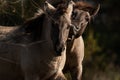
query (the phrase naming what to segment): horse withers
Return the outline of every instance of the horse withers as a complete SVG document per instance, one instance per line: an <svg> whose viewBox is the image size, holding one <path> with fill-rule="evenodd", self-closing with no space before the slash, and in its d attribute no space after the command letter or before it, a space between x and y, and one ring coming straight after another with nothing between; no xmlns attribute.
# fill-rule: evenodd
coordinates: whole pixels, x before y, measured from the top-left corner
<svg viewBox="0 0 120 80"><path fill-rule="evenodd" d="M62 72L62 70L64 66L66 58L66 43L68 36L71 23L71 16L73 8L73 3L71 2L70 1L67 7L68 8L60 7L56 9L51 5L46 2L44 11L38 11L37 16L36 16L29 20L21 26L9 32L9 30L7 35L7 32L4 32L6 37L1 37L0 42L1 40L0 55L4 58L3 62L6 59L8 63L12 62L14 64L19 66L23 73L25 80L45 80L49 79L53 80L57 80L62 79L60 80L65 80L65 78ZM5 57L8 56L11 54L12 56L8 58ZM3 44L4 46L4 47L2 46ZM12 45L12 50L11 48Z"/></svg>
<svg viewBox="0 0 120 80"><path fill-rule="evenodd" d="M64 70L66 72L68 70L69 70L72 78L72 80L81 80L82 72L82 63L84 56L84 42L82 36L83 33L87 25L91 19L92 18L96 15L100 7L99 3L97 6L94 6L86 2L82 1L78 1L77 3L76 1L72 14L72 26L74 27L71 27L68 40L67 44L67 48L66 55L67 56L66 63Z"/></svg>

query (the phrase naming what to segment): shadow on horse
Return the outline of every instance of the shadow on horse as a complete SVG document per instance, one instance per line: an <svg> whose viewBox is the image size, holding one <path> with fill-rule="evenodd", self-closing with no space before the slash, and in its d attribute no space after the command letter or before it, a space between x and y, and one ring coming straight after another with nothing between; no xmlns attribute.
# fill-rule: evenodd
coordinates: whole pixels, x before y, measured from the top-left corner
<svg viewBox="0 0 120 80"><path fill-rule="evenodd" d="M7 29L2 31L2 27L0 31L0 32L2 36L0 36L0 60L2 60L6 63L11 63L12 65L10 66L14 67L13 72L15 68L15 72L20 70L21 71L17 73L21 73L24 77L25 80L48 80L46 79L53 80L64 80L66 79L62 72L62 70L64 66L66 58L66 43L71 25L71 16L73 8L73 3L71 0L68 5L64 7L62 6L57 7L59 8L55 8L47 2L45 4L45 10L41 10L41 8L36 15L36 16L26 22L21 26L20 27L16 27L12 29L12 27L7 27L5 28ZM13 75L17 75L19 78L19 75L15 74L10 74ZM12 72L7 72L10 73ZM4 79L3 77L2 80Z"/></svg>

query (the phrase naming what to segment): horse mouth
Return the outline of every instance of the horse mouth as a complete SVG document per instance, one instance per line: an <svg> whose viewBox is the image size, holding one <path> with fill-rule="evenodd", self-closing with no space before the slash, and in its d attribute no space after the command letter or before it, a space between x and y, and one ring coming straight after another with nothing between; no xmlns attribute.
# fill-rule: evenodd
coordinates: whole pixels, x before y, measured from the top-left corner
<svg viewBox="0 0 120 80"><path fill-rule="evenodd" d="M62 52L65 50L65 46L63 45L56 45L55 49L57 56L61 56Z"/></svg>
<svg viewBox="0 0 120 80"><path fill-rule="evenodd" d="M76 25L72 24L69 32L68 41L72 41L75 37L80 29L80 27Z"/></svg>
<svg viewBox="0 0 120 80"><path fill-rule="evenodd" d="M71 28L73 35L76 35L77 33L80 29L81 28L77 25L72 24Z"/></svg>

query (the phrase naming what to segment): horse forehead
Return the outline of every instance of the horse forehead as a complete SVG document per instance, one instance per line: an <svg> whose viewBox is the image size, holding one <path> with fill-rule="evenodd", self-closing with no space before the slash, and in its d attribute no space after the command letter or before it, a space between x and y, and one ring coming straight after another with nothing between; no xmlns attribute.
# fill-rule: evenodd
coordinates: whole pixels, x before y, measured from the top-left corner
<svg viewBox="0 0 120 80"><path fill-rule="evenodd" d="M75 12L77 12L79 14L86 14L87 12L87 11L76 9L75 8Z"/></svg>
<svg viewBox="0 0 120 80"><path fill-rule="evenodd" d="M79 18L90 17L90 13L87 11L76 9L73 11L77 13Z"/></svg>
<svg viewBox="0 0 120 80"><path fill-rule="evenodd" d="M58 24L59 26L64 27L63 24L67 24L70 25L71 24L71 20L68 15L67 13L62 14L64 15L60 15L54 16L56 15L51 16L52 19L50 20L54 21L52 22Z"/></svg>

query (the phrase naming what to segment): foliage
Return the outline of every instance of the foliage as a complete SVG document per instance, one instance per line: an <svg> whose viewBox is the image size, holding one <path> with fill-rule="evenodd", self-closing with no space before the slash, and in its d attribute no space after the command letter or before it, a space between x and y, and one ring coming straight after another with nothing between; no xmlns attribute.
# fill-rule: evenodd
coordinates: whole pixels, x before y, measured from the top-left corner
<svg viewBox="0 0 120 80"><path fill-rule="evenodd" d="M98 46L98 41L94 36L94 31L90 29L88 32L90 34L87 34L84 40L85 40L85 57L86 59L84 60L88 61L91 60L91 55L93 55L95 53L100 51L101 50L99 44ZM89 25L89 27L90 27L90 26Z"/></svg>
<svg viewBox="0 0 120 80"><path fill-rule="evenodd" d="M24 21L25 20L33 16L34 16L34 14L37 10L39 7L37 4L38 3L33 0L10 0L12 1L8 0L0 0L0 25L19 25L23 23Z"/></svg>
<svg viewBox="0 0 120 80"><path fill-rule="evenodd" d="M83 80L120 80L119 73L120 75L119 67L120 69L120 56L119 52L120 52L119 46L120 36L119 38L120 30L120 23L119 25L120 19L120 12L118 11L120 6L120 4L119 0L104 0L106 1L101 1L101 8L99 12L89 27L86 31L84 35L85 37L85 52L84 67Z"/></svg>

